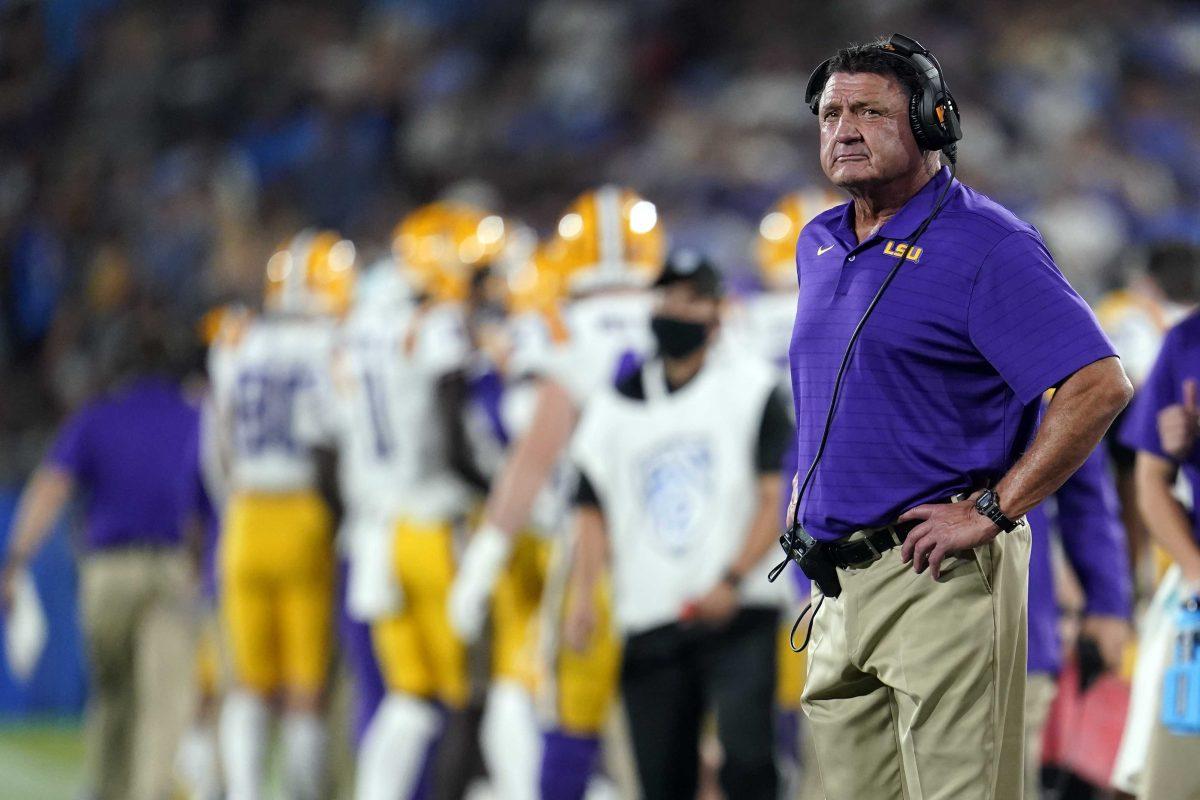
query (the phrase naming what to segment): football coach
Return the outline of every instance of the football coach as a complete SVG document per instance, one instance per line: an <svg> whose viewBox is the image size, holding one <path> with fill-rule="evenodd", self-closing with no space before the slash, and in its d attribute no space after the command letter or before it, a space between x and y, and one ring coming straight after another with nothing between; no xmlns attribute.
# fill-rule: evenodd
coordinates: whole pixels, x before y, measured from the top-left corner
<svg viewBox="0 0 1200 800"><path fill-rule="evenodd" d="M952 170L960 130L958 113L935 58L915 41L896 34L885 41L843 49L815 70L806 93L819 122L820 163L829 180L853 198L808 223L797 243L799 299L790 353L800 460L784 547L818 586L803 704L812 729L825 796L831 800L1021 798L1029 530L1023 518L1080 467L1132 395L1124 370L1090 310L1063 277L1035 228L955 179ZM1039 401L1053 387L1055 394L1039 424Z"/></svg>

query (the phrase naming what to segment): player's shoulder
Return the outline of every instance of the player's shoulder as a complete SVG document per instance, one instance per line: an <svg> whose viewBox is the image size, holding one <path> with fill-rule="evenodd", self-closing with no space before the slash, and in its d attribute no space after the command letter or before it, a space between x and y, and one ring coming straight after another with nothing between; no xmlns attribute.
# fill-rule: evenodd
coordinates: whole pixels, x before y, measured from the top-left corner
<svg viewBox="0 0 1200 800"><path fill-rule="evenodd" d="M653 297L648 292L605 292L577 299L567 305L564 311L564 319L569 329L591 326L602 330L640 322L648 319L653 303Z"/></svg>
<svg viewBox="0 0 1200 800"><path fill-rule="evenodd" d="M259 358L277 362L290 361L313 362L326 360L336 343L339 327L337 320L322 317L278 316L267 315L260 318L247 332L241 349L247 358Z"/></svg>
<svg viewBox="0 0 1200 800"><path fill-rule="evenodd" d="M229 351L236 350L244 341L247 335L259 322L258 316L248 308L237 306L229 309L222 314L219 325L213 337L211 346L212 350Z"/></svg>

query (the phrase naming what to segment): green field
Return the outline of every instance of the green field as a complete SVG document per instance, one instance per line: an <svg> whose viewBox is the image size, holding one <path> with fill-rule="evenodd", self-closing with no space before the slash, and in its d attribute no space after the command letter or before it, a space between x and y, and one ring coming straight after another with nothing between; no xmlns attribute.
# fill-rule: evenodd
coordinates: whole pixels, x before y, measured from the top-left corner
<svg viewBox="0 0 1200 800"><path fill-rule="evenodd" d="M33 722L0 723L0 800L74 800L79 797L83 782L82 776L83 764L81 727L77 720L49 720Z"/></svg>

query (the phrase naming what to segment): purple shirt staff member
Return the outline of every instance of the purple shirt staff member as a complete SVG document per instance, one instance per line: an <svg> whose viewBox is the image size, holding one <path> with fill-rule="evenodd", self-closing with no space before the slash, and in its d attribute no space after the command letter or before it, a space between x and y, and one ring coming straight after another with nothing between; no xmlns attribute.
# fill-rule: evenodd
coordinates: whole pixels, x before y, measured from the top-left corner
<svg viewBox="0 0 1200 800"><path fill-rule="evenodd" d="M1128 621L1132 614L1132 576L1124 527L1120 518L1120 507L1109 462L1104 450L1098 448L1054 495L1054 509L1044 504L1029 512L1027 519L1032 532L1029 598L1029 638L1028 667L1030 672L1056 675L1062 667L1062 654L1058 631L1059 610L1055 593L1051 545L1053 534L1057 534L1070 567L1082 586L1084 597L1082 634L1095 641L1108 669L1119 669L1129 631Z"/></svg>
<svg viewBox="0 0 1200 800"><path fill-rule="evenodd" d="M161 319L152 314L121 341L120 368L112 389L86 405L65 424L44 463L27 483L21 498L0 583L4 606L11 600L13 578L36 553L65 504L77 490L82 496L86 519L80 568L80 610L91 680L85 743L91 772L87 777L91 797L151 800L171 794L176 748L190 717L193 686L187 678L194 665L193 606L196 580L194 564L185 542L194 501L195 465L187 456L198 425L198 410L186 400L178 384L163 375L168 366Z"/></svg>
<svg viewBox="0 0 1200 800"><path fill-rule="evenodd" d="M938 151L957 139L957 115L936 63L917 43L895 35L887 42L846 48L814 73L810 94L819 120L821 167L854 201L823 214L806 226L796 246L800 292L791 356L801 466L812 463L824 438L826 449L795 514L836 580L814 618L805 699L826 798L1021 798L1029 532L1019 520L1081 467L1133 390L1091 311L1061 276L1035 229L998 204L960 184L940 164ZM858 325L876 296L878 301L854 344L833 415L829 413L840 365ZM1051 386L1059 387L1039 429L1039 398ZM984 487L993 489L992 504L976 509ZM898 265L891 285L880 295L885 279ZM972 502L946 502L965 493Z"/></svg>
<svg viewBox="0 0 1200 800"><path fill-rule="evenodd" d="M1135 474L1138 504L1151 538L1162 547L1179 567L1184 583L1181 596L1200 596L1200 448L1197 444L1200 428L1200 312L1187 318L1168 333L1159 356L1121 427L1121 442L1137 451ZM1140 797L1167 800L1194 798L1200 791L1200 736L1179 736L1157 723L1150 740ZM1180 470L1196 498L1190 512L1173 496L1173 487Z"/></svg>
<svg viewBox="0 0 1200 800"><path fill-rule="evenodd" d="M1029 573L1028 642L1028 684L1026 690L1026 797L1038 798L1043 733L1048 712L1056 694L1063 653L1058 630L1060 613L1056 598L1051 541L1056 532L1071 568L1082 586L1085 600L1083 622L1080 634L1096 644L1107 670L1118 671L1130 630L1129 621L1132 611L1132 578L1125 530L1121 521L1116 486L1104 448L1097 448L1082 466L1053 496L1054 502L1038 506L1026 516L1033 538Z"/></svg>

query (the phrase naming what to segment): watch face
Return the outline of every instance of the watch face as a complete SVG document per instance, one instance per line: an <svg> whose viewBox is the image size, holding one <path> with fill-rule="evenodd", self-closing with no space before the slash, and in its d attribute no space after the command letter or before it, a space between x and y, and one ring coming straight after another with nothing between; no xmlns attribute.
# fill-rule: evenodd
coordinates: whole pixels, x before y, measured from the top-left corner
<svg viewBox="0 0 1200 800"><path fill-rule="evenodd" d="M978 498L975 504L976 510L982 513L988 508L992 501L993 495L992 491L987 491Z"/></svg>

